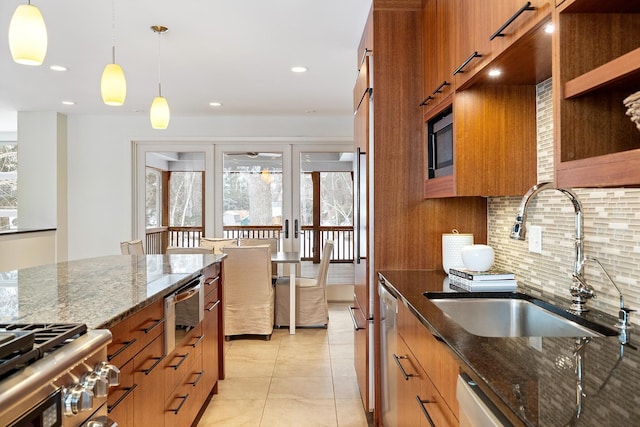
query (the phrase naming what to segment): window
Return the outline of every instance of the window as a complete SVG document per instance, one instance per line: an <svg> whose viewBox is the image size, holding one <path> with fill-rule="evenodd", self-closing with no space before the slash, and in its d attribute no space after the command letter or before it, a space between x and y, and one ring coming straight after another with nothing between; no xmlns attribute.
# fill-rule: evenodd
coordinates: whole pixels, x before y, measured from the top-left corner
<svg viewBox="0 0 640 427"><path fill-rule="evenodd" d="M151 228L160 227L162 224L162 174L159 170L148 167L146 169L146 202L145 206L146 228Z"/></svg>
<svg viewBox="0 0 640 427"><path fill-rule="evenodd" d="M17 143L4 143L0 142L0 230L12 229L18 227L17 198Z"/></svg>
<svg viewBox="0 0 640 427"><path fill-rule="evenodd" d="M170 200L169 225L173 227L187 227L202 226L203 222L202 213L202 182L203 172L170 172L170 189L169 196Z"/></svg>

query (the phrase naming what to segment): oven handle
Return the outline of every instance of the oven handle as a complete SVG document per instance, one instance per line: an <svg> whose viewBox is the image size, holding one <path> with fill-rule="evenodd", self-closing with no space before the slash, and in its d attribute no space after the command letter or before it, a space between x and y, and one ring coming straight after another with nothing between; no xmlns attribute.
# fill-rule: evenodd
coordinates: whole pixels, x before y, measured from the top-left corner
<svg viewBox="0 0 640 427"><path fill-rule="evenodd" d="M176 294L174 298L174 304L187 300L198 294L200 291L201 285L199 284L183 292Z"/></svg>

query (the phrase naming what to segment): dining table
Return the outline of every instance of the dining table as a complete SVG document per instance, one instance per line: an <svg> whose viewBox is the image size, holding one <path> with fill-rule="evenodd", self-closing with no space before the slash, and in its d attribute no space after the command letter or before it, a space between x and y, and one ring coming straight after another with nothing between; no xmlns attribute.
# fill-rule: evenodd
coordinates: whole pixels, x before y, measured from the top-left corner
<svg viewBox="0 0 640 427"><path fill-rule="evenodd" d="M271 259L272 262L280 264L289 264L290 268L289 271L290 281L289 291L290 289L289 302L289 330L290 334L295 334L295 329L296 321L295 317L296 309L296 272L297 266L301 259L300 252L294 251L280 251L276 252L272 252Z"/></svg>

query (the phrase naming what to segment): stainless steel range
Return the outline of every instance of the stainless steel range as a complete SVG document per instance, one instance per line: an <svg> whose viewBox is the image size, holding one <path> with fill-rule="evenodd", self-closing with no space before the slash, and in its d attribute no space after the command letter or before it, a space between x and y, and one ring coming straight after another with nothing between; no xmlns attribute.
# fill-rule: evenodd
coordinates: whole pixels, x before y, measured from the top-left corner
<svg viewBox="0 0 640 427"><path fill-rule="evenodd" d="M80 426L95 427L118 426L107 418L107 407L106 403L108 388L119 383L119 370L107 362L106 348L111 341L111 333L107 330L88 330L85 324L0 324L0 426L19 427L25 426L46 427L75 427Z"/></svg>

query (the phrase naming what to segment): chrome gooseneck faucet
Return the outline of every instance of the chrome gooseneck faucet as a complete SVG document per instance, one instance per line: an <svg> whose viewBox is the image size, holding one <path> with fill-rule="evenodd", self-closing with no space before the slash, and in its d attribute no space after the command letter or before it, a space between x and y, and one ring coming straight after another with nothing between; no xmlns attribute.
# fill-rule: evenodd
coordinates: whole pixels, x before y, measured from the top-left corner
<svg viewBox="0 0 640 427"><path fill-rule="evenodd" d="M514 240L524 240L526 235L525 225L527 213L527 209L530 202L539 192L546 190L557 190L569 198L573 205L575 213L575 255L573 276L573 280L570 290L572 298L572 302L570 310L579 313L588 311L586 304L588 299L595 297L594 289L587 283L584 277L583 232L583 225L582 206L576 194L567 189L554 188L550 182L543 182L530 188L524 196L521 202L510 236Z"/></svg>

